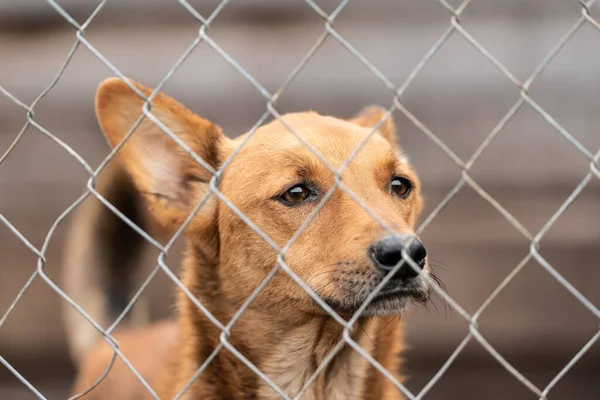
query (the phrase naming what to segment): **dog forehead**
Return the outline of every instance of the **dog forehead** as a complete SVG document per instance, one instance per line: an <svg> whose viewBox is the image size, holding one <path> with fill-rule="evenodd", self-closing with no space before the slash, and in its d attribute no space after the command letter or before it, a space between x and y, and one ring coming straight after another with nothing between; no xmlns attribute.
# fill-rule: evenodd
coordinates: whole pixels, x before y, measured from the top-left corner
<svg viewBox="0 0 600 400"><path fill-rule="evenodd" d="M372 128L365 128L342 119L321 115L314 112L287 114L257 129L238 152L242 156L284 156L294 152L301 156L310 154L312 149L334 166L338 166L346 160L360 145L364 146L357 156L377 159L393 150L389 143L381 135L371 135L365 143L363 142L371 132ZM238 139L240 145L246 138L246 134Z"/></svg>
<svg viewBox="0 0 600 400"><path fill-rule="evenodd" d="M364 128L343 119L321 115L315 112L309 111L310 112L291 113L287 114L266 124L260 128L261 134L265 136L275 135L279 135L283 133L292 133L292 131L307 140L312 139L333 136L334 132L337 137L342 136L354 136L359 135L363 136L367 133Z"/></svg>

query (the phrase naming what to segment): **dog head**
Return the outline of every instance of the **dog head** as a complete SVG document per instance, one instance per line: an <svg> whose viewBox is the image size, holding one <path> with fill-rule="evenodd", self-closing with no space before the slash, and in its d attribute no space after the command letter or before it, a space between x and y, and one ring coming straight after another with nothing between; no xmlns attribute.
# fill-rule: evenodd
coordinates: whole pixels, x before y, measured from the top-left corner
<svg viewBox="0 0 600 400"><path fill-rule="evenodd" d="M430 274L425 248L414 233L415 224L422 207L419 179L396 143L395 124L388 117L371 136L372 131L386 115L385 110L372 106L351 119L345 120L310 112L288 114L236 139L226 137L217 125L199 117L166 95L159 93L153 99L151 109L153 116L177 137L174 141L153 121L145 117L118 152L122 163L146 198L152 213L159 223L174 230L180 226L201 202L201 206L184 232L203 262L217 265L219 288L229 301L237 305L244 302L277 264L278 249L286 247L284 262L299 278L337 311L346 314L352 314L390 271L396 271L365 311L366 315L398 314L410 300L425 301L429 290L423 275ZM120 79L112 78L102 83L97 93L96 108L100 124L111 146L118 146L142 114L144 100ZM251 305L276 311L278 307L289 307L309 313L324 313L321 308L285 271L278 271ZM214 171L219 171L218 187L222 199L210 191ZM144 96L149 96L152 90L131 81ZM339 177L343 187L336 186L336 174L329 169L343 169ZM271 244L258 234L255 227L270 239ZM413 261L403 262L405 255Z"/></svg>

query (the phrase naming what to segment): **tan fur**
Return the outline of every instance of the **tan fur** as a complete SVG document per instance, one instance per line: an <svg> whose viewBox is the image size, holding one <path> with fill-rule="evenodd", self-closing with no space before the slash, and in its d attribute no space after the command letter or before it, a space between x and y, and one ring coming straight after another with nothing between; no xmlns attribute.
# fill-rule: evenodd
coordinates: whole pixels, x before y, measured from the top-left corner
<svg viewBox="0 0 600 400"><path fill-rule="evenodd" d="M150 111L185 144L214 169L218 169L235 149L240 150L221 175L218 190L278 246L283 248L316 206L317 200L289 208L275 198L291 185L303 180L319 188L321 198L335 182L333 174L278 120L263 126L239 149L246 135L229 140L215 124L201 118L164 94L155 96ZM232 327L227 341L291 397L295 396L341 339L344 329L283 271L279 271L248 307ZM226 324L277 263L277 253L225 203L212 194L184 231L188 243L181 279L194 296L222 323ZM338 189L285 254L286 264L313 290L348 320L352 316L355 296L365 296L377 280L366 249L387 232L349 195ZM117 155L147 203L152 215L169 233L177 229L208 192L212 174L146 117ZM178 322L143 328L125 328L115 335L123 352L162 399L174 398L219 344L221 332L184 293L178 293ZM396 145L395 127L390 116L342 173L342 182L396 233L412 233L422 205L418 178ZM302 397L315 400L346 399L402 399L402 393L350 346L344 345ZM348 121L311 112L288 114L282 118L334 168L339 168L385 114L382 108L370 108ZM275 399L279 396L231 352L223 348L183 395L182 399ZM355 341L393 375L401 380L399 355L402 349L402 326L399 315L405 305L380 313L373 311L360 318L350 334ZM141 113L144 102L123 81L114 78L101 83L96 99L97 117L111 147L118 146ZM150 397L120 361L104 380L86 399L134 399ZM83 391L99 377L113 355L106 343L100 341L82 361L74 392ZM389 181L398 174L414 182L413 193L404 200L389 194ZM147 97L152 90L130 80ZM424 292L428 289L419 277Z"/></svg>

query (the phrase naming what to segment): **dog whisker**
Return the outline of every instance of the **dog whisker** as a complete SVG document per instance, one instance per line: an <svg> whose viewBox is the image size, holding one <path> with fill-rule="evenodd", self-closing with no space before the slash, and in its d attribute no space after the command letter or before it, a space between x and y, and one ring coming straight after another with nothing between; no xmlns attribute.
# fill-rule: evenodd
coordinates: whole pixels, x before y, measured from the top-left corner
<svg viewBox="0 0 600 400"><path fill-rule="evenodd" d="M342 265L354 265L358 262L354 261L340 261L324 266L327 267Z"/></svg>
<svg viewBox="0 0 600 400"><path fill-rule="evenodd" d="M309 284L315 279L321 276L328 274L354 274L358 275L362 273L362 271L360 270L334 269L336 270L328 270L312 275L306 282L307 285L311 285Z"/></svg>
<svg viewBox="0 0 600 400"><path fill-rule="evenodd" d="M435 259L431 258L430 257L429 262L430 267L433 267L441 269L456 276L461 276L455 272L448 266Z"/></svg>
<svg viewBox="0 0 600 400"><path fill-rule="evenodd" d="M435 273L432 268L429 276L436 286L446 293L448 293L447 287L444 283ZM444 312L446 318L449 310L451 310L449 305L440 295L437 291L431 289L432 294L444 307ZM439 312L434 302L432 297L430 296L426 302L432 304L436 309Z"/></svg>

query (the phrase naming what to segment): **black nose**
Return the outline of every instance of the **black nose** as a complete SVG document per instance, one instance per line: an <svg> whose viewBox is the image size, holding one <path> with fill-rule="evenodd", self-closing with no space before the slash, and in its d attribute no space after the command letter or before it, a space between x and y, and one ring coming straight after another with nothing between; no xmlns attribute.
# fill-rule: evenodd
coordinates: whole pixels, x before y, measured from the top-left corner
<svg viewBox="0 0 600 400"><path fill-rule="evenodd" d="M411 235L401 235L399 236L387 236L377 241L370 249L370 255L376 267L384 272L388 272L394 268L403 258L402 252L405 248L408 255L420 268L424 267L427 253L423 244L415 237ZM405 262L394 275L392 279L407 280L415 277L419 274L412 266Z"/></svg>

